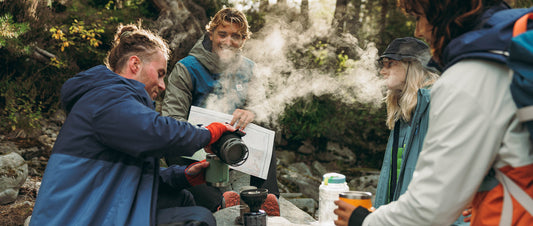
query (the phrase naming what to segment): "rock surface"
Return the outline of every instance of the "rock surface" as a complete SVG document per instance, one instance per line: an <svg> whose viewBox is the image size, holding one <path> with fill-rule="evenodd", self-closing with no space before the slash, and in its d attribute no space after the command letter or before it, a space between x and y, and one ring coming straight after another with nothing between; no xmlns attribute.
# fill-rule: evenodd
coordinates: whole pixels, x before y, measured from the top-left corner
<svg viewBox="0 0 533 226"><path fill-rule="evenodd" d="M14 152L4 155L0 156L0 204L5 204L10 203L15 201L18 195L20 187L24 184L28 175L28 166L20 155Z"/></svg>
<svg viewBox="0 0 533 226"><path fill-rule="evenodd" d="M267 225L271 226L278 225L282 226L295 225L306 225L315 224L316 220L308 214L300 209L290 202L281 196L279 200L280 208L280 217L267 217ZM235 220L240 214L239 206L234 206L217 211L214 215L218 225L225 226L240 226L240 224L237 224Z"/></svg>

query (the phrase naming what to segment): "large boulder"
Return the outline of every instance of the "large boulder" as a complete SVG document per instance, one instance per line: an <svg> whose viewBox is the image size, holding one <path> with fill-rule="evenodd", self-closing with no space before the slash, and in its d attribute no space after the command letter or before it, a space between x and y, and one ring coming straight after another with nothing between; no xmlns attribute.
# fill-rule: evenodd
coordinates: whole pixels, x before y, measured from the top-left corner
<svg viewBox="0 0 533 226"><path fill-rule="evenodd" d="M294 190L301 193L306 196L314 199L318 201L318 189L320 185L321 179L312 175L311 169L302 162L292 164L286 168L284 167L280 170L278 179L281 183L289 186L290 187L295 188Z"/></svg>
<svg viewBox="0 0 533 226"><path fill-rule="evenodd" d="M23 185L28 175L28 167L23 158L18 154L14 152L4 155L0 156L0 204L5 204L10 203L15 201L18 195L20 187Z"/></svg>
<svg viewBox="0 0 533 226"><path fill-rule="evenodd" d="M160 14L158 18L155 22L155 28L160 36L167 40L172 53L169 63L171 66L170 70L178 60L188 55L189 52L198 39L206 32L205 27L209 20L208 19L204 8L198 4L198 1L186 0L181 1L169 0L152 0L160 10Z"/></svg>

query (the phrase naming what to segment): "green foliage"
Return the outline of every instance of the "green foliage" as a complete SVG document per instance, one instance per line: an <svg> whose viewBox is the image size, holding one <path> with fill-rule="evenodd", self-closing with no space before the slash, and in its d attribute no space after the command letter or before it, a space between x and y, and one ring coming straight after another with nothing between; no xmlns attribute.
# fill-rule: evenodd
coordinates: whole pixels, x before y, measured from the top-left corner
<svg viewBox="0 0 533 226"><path fill-rule="evenodd" d="M66 11L57 15L55 19L47 29L52 40L50 40L56 48L57 61L70 66L74 63L78 67L83 70L102 63L113 39L113 36L119 23L127 24L130 23L136 23L140 18L144 18L143 24L144 28L151 25L150 19L156 17L155 11L152 1L144 0L135 0L121 1L120 8L115 1L103 0L75 0L68 3Z"/></svg>
<svg viewBox="0 0 533 226"><path fill-rule="evenodd" d="M131 11L135 14L139 14L146 18L153 18L157 17L158 13L158 9L153 5L153 1L149 0L124 0L120 1L106 0L90 0L89 5L95 8L100 9L105 9L111 11L119 11L123 9L128 9L126 10Z"/></svg>
<svg viewBox="0 0 533 226"><path fill-rule="evenodd" d="M0 16L0 48L7 48L14 52L25 54L29 52L28 46L24 45L19 38L20 36L30 30L28 23L15 23L11 14L7 13Z"/></svg>
<svg viewBox="0 0 533 226"><path fill-rule="evenodd" d="M513 1L509 1L511 6L514 8L528 8L533 6L533 1L531 0L511 0Z"/></svg>
<svg viewBox="0 0 533 226"><path fill-rule="evenodd" d="M140 6L146 1L144 0L132 0L116 1L110 0L105 4L105 8L108 10L115 10L120 9L124 6L133 9L139 9L139 5Z"/></svg>
<svg viewBox="0 0 533 226"><path fill-rule="evenodd" d="M289 143L299 143L303 140L310 140L319 147L318 152L324 151L327 141L333 141L349 148L357 153L359 159L364 159L359 165L378 168L387 142L388 130L385 124L386 110L384 105L377 107L370 103L356 102L352 104L348 104L334 94L319 96L309 96L298 99L293 103L285 107L285 110L280 117L281 132ZM318 38L303 48L289 48L288 56L294 66L299 69L322 73L325 76L336 76L343 73L355 64L349 62L356 61L344 52L344 46L335 46L323 38Z"/></svg>
<svg viewBox="0 0 533 226"><path fill-rule="evenodd" d="M332 95L319 96L321 97L311 96L299 99L292 104L288 105L280 119L281 130L286 139L294 141L310 139L318 143L322 140L337 142L350 147L353 150L357 151L359 155L367 155L365 162L360 164L374 167L379 167L378 162L381 161L380 155L374 158L371 157L376 155L376 153L384 151L388 134L388 130L385 125L386 111L384 106L377 108L369 104L362 103L346 104Z"/></svg>
<svg viewBox="0 0 533 226"><path fill-rule="evenodd" d="M390 4L391 7L387 16L387 23L383 33L378 36L382 39L376 41L379 52L382 53L386 48L388 44L397 38L404 37L414 37L414 31L416 27L416 22L414 17L406 15L397 8L396 9L395 4Z"/></svg>
<svg viewBox="0 0 533 226"><path fill-rule="evenodd" d="M266 14L267 13L256 10L250 10L246 11L246 16L250 27L250 31L253 33L258 31L264 26L266 22L265 17Z"/></svg>
<svg viewBox="0 0 533 226"><path fill-rule="evenodd" d="M0 67L0 133L30 134L39 129L39 122L45 114L55 112L60 106L59 95L62 84L73 75L81 71L102 63L111 43L118 24L136 23L139 18L144 18L143 27L150 27L151 19L156 17L158 13L151 0L130 0L122 1L122 6L115 5L115 1L103 0L71 0L62 5L57 1L53 1L49 6L46 2L40 2L34 7L30 5L31 1L0 1ZM18 12L12 15L4 12ZM35 50L42 49L47 53Z"/></svg>
<svg viewBox="0 0 533 226"><path fill-rule="evenodd" d="M348 67L347 63L349 59L348 55L344 54L344 51L334 48L336 47L329 45L326 41L318 40L311 44L305 49L290 48L292 49L288 54L289 58L295 66L295 67L299 69L303 68L308 69L317 69L321 72L326 73L334 72L337 74L344 72Z"/></svg>
<svg viewBox="0 0 533 226"><path fill-rule="evenodd" d="M228 0L204 0L200 1L195 1L195 3L199 5L203 8L205 9L206 15L207 15L209 19L215 15L216 13L217 12L225 6L230 7L232 7L232 3L231 5Z"/></svg>
<svg viewBox="0 0 533 226"><path fill-rule="evenodd" d="M349 59L349 56L345 54L344 55L344 51L340 51L342 52L337 55L337 64L338 66L336 70L336 73L340 73L345 71L348 67L347 63Z"/></svg>
<svg viewBox="0 0 533 226"><path fill-rule="evenodd" d="M90 28L86 27L83 21L79 21L75 19L71 26L67 28L65 25L56 26L52 26L49 30L51 34L52 38L58 41L58 46L62 53L66 47L72 46L78 43L81 46L85 46L84 50L90 51L94 53L99 53L95 48L101 45L102 41L99 39L104 31L99 24L91 24Z"/></svg>
<svg viewBox="0 0 533 226"><path fill-rule="evenodd" d="M11 81L5 78L0 83L0 96L5 102L4 108L0 111L6 119L1 121L0 126L7 129L9 131L13 131L22 130L27 132L25 133L30 133L35 130L40 128L39 122L42 118L41 109L42 111L42 102L34 100L37 93L33 82L23 81Z"/></svg>

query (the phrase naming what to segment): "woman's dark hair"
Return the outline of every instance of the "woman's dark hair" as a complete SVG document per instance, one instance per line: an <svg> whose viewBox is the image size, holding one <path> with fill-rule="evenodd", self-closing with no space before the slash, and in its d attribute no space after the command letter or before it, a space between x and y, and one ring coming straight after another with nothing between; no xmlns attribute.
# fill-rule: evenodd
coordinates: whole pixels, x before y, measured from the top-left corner
<svg viewBox="0 0 533 226"><path fill-rule="evenodd" d="M504 0L398 0L398 4L406 13L417 16L425 15L430 25L433 26L432 33L432 40L425 40L427 41L431 41L430 44L434 50L434 58L441 63L441 57L444 49L449 43L453 39L469 31L473 30L478 23L481 16L485 10L495 5L501 4Z"/></svg>
<svg viewBox="0 0 533 226"><path fill-rule="evenodd" d="M165 57L165 59L168 59L170 50L167 43L159 36L148 30L141 28L140 23L139 26L132 24L124 25L120 24L115 35L113 45L104 62L106 66L114 72L119 73L129 58L134 55L138 56L142 61L149 61L153 55L159 51L161 51Z"/></svg>

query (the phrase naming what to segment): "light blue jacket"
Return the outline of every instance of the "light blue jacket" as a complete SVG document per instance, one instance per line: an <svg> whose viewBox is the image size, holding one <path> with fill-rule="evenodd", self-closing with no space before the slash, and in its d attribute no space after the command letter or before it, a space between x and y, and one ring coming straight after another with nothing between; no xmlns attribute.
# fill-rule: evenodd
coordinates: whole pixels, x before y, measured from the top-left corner
<svg viewBox="0 0 533 226"><path fill-rule="evenodd" d="M392 130L390 134L378 183L374 204L373 204L375 208L393 201L397 200L399 196L405 192L411 180L418 158L419 153L422 149L424 139L427 131L428 125L430 101L430 89L418 89L417 105L414 111L411 122L407 123L402 120L400 123L400 141L398 147L404 147L402 158L400 174L397 175L398 181L394 194L393 200L388 200L390 175L391 171L392 147L394 130Z"/></svg>
<svg viewBox="0 0 533 226"><path fill-rule="evenodd" d="M418 90L417 104L411 122L407 123L402 120L400 123L400 140L404 141L399 143L399 147L404 147L401 165L400 172L397 176L398 180L394 194L393 200L388 200L389 192L390 173L392 165L391 160L394 129L392 130L389 137L382 167L380 173L376 194L373 206L377 208L382 205L384 205L396 200L406 191L411 180L415 169L419 154L422 149L428 126L430 102L430 90L423 88ZM468 225L470 224L463 221L464 217L461 215L453 225Z"/></svg>

